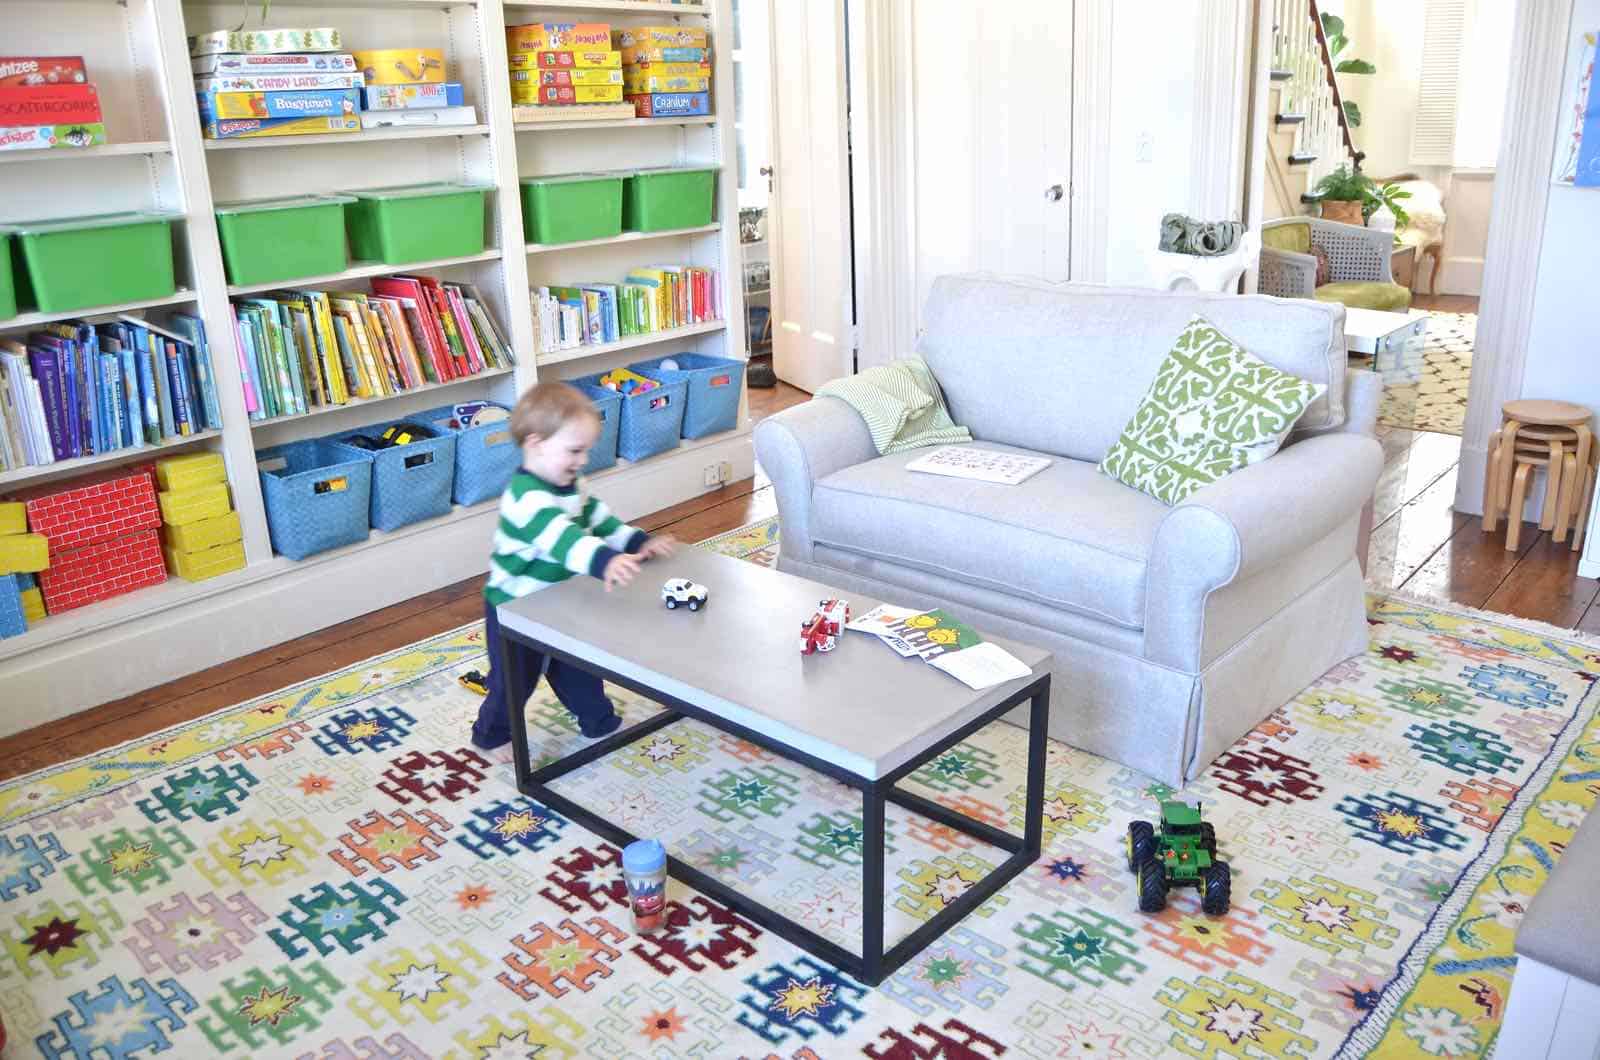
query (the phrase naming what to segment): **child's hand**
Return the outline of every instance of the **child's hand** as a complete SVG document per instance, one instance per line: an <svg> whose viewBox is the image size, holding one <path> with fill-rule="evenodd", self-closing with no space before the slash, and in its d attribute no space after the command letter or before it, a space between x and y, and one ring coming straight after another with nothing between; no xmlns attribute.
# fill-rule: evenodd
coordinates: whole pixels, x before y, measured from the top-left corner
<svg viewBox="0 0 1600 1060"><path fill-rule="evenodd" d="M603 579L606 591L627 585L640 570L640 560L636 555L618 554L608 561L603 573Z"/></svg>
<svg viewBox="0 0 1600 1060"><path fill-rule="evenodd" d="M637 554L639 558L645 560L668 557L676 550L677 542L670 534L650 538Z"/></svg>

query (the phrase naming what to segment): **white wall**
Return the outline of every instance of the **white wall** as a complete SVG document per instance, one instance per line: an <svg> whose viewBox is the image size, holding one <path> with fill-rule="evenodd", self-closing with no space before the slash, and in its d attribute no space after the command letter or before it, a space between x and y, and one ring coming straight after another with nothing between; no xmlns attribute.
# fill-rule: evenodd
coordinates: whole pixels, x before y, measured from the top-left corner
<svg viewBox="0 0 1600 1060"><path fill-rule="evenodd" d="M1595 235L1600 232L1600 189L1553 184L1550 190L1539 264L1534 309L1522 391L1522 397L1566 399L1600 411L1600 353L1594 338L1595 272ZM1581 30L1600 29L1600 0L1577 0L1568 37ZM1568 68L1562 82L1566 86L1576 74Z"/></svg>
<svg viewBox="0 0 1600 1060"><path fill-rule="evenodd" d="M1410 160L1410 141L1420 75L1424 21L1423 0L1348 0L1345 6L1346 34L1350 42L1340 59L1359 58L1368 60L1378 68L1373 75L1340 75L1340 91L1359 106L1363 124L1353 132L1358 147L1367 154L1362 169L1376 178L1414 170Z"/></svg>
<svg viewBox="0 0 1600 1060"><path fill-rule="evenodd" d="M1188 0L1118 0L1114 10L1108 208L1110 218L1105 277L1108 283L1146 285L1153 281L1144 255L1158 244L1160 217L1169 212L1197 212L1190 197L1194 86L1196 67L1195 40L1198 6ZM1143 137L1148 137L1149 161L1138 160Z"/></svg>

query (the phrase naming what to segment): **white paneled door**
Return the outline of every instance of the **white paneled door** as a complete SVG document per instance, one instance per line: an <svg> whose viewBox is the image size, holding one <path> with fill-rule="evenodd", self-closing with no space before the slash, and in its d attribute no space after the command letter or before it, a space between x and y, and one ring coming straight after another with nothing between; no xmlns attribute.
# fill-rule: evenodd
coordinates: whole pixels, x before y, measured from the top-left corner
<svg viewBox="0 0 1600 1060"><path fill-rule="evenodd" d="M853 373L851 243L844 0L768 0L772 47L772 136L773 186L768 218L771 258L774 370L780 379L811 393L830 380Z"/></svg>
<svg viewBox="0 0 1600 1060"><path fill-rule="evenodd" d="M906 182L911 186L916 297L919 313L934 278L945 273L982 270L1062 282L1069 278L1073 0L985 0L917 0L909 6L914 164Z"/></svg>

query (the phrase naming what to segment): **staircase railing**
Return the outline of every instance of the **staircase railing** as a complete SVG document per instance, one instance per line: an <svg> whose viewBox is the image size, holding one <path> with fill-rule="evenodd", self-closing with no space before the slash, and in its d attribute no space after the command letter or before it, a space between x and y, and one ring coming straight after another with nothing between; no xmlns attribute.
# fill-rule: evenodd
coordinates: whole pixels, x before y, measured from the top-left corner
<svg viewBox="0 0 1600 1060"><path fill-rule="evenodd" d="M1308 189L1312 189L1323 176L1346 162L1359 169L1363 154L1355 146L1336 79L1334 66L1326 41L1316 0L1274 0L1274 13L1272 64L1275 71L1288 72L1288 78L1280 82L1280 113L1304 116L1297 126L1293 154L1296 159L1308 159Z"/></svg>

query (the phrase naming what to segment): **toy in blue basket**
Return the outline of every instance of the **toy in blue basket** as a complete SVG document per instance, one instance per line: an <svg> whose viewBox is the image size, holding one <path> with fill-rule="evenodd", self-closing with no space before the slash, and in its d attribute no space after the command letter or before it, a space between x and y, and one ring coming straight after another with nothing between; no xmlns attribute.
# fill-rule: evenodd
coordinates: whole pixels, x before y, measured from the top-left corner
<svg viewBox="0 0 1600 1060"><path fill-rule="evenodd" d="M522 463L501 497L499 527L495 536L485 597L485 642L489 652L489 674L463 673L461 683L485 696L472 731L472 743L485 750L503 745L511 739L503 676L499 671L501 643L496 609L499 605L549 587L577 574L603 579L607 591L628 584L639 571L641 561L671 555L677 543L669 536L654 537L615 518L603 502L579 489L578 478L602 426L589 397L568 384L553 382L538 384L523 394L510 416L510 432L522 451ZM529 673L544 672L559 700L577 718L582 735L595 739L615 731L622 722L603 690L601 678L553 658L549 659L514 643L510 650L522 652Z"/></svg>
<svg viewBox="0 0 1600 1060"><path fill-rule="evenodd" d="M600 377L599 386L629 396L655 389L660 386L659 382L637 374L625 368L617 368Z"/></svg>

